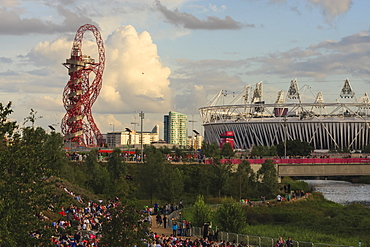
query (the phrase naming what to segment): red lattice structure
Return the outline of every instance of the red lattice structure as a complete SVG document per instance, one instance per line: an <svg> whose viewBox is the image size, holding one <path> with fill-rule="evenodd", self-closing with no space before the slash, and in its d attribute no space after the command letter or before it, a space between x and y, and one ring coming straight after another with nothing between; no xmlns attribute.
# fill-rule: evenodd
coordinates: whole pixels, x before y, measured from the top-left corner
<svg viewBox="0 0 370 247"><path fill-rule="evenodd" d="M100 33L94 25L89 24L85 24L78 29L74 39L70 58L63 64L68 70L70 78L64 89L63 96L63 100L64 106L67 112L62 120L61 128L65 142L69 142L73 146L102 146L104 142L103 137L93 118L91 109L99 94L102 86L102 78L105 62L105 51L103 41ZM98 49L99 61L97 62L89 56L82 53L82 42L85 31L91 31L95 38ZM96 75L92 83L89 82L89 74L92 72Z"/></svg>

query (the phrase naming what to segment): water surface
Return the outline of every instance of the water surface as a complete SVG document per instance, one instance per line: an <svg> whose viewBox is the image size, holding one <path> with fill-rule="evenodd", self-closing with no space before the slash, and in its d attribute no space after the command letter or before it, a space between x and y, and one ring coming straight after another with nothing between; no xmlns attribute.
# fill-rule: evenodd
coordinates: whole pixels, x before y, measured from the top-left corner
<svg viewBox="0 0 370 247"><path fill-rule="evenodd" d="M370 205L370 184L356 184L348 182L343 181L331 180L303 180L306 182L312 187L314 191L318 191L322 193L325 198L334 202L346 205L353 203L362 203L366 205Z"/></svg>

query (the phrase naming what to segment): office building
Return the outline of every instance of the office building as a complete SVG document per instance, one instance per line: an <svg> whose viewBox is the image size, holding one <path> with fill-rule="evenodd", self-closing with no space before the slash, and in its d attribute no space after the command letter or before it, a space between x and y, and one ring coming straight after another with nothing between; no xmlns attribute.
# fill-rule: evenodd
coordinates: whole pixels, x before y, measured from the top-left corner
<svg viewBox="0 0 370 247"><path fill-rule="evenodd" d="M178 145L181 147L185 148L187 144L187 115L184 114L171 111L169 114L164 116L164 138L165 142L171 144Z"/></svg>

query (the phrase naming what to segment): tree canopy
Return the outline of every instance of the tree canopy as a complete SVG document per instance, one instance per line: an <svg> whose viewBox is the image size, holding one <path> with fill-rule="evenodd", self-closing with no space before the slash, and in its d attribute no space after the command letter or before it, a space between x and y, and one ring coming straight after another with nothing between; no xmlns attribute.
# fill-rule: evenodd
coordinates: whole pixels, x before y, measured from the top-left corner
<svg viewBox="0 0 370 247"><path fill-rule="evenodd" d="M289 156L306 156L311 154L311 153L314 149L310 144L306 142L302 142L301 140L287 140L286 143L286 155ZM285 149L284 142L282 142L277 145L277 151L279 156L284 156L285 153Z"/></svg>

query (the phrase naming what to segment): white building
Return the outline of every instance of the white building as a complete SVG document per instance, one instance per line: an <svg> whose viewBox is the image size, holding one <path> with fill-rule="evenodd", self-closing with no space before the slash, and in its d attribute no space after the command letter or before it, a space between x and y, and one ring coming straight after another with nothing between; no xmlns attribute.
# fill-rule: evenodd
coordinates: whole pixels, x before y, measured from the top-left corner
<svg viewBox="0 0 370 247"><path fill-rule="evenodd" d="M186 144L187 142L186 148L188 149L192 149L196 150L201 149L202 145L203 137L199 135L194 135L196 136L188 136L187 140Z"/></svg>
<svg viewBox="0 0 370 247"><path fill-rule="evenodd" d="M131 130L128 128L124 131L108 132L106 135L106 142L109 148L124 148L128 147L132 148L136 148L136 146L141 144L141 132L138 132L134 130ZM143 131L142 135L143 145L149 145L153 142L158 142L159 140L159 126L157 125L149 132L145 132Z"/></svg>

